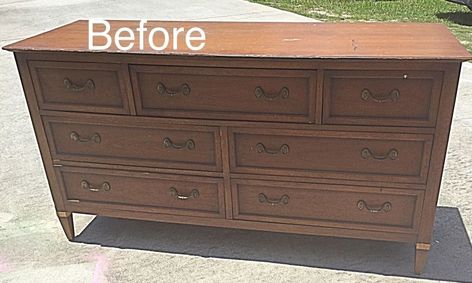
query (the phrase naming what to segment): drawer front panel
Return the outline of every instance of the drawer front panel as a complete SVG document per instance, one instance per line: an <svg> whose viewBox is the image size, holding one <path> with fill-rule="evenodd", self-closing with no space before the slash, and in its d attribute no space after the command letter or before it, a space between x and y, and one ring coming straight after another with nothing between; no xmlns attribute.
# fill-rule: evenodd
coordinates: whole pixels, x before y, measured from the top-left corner
<svg viewBox="0 0 472 283"><path fill-rule="evenodd" d="M403 232L412 232L417 229L417 219L421 210L423 191L414 191L393 189L360 187L299 183L244 180L237 179L232 181L232 191L234 199L235 218L246 220L329 226L348 228L391 230L399 229Z"/></svg>
<svg viewBox="0 0 472 283"><path fill-rule="evenodd" d="M432 140L432 136L419 134L370 133L348 132L311 131L255 129L232 129L231 134L231 146L232 150L231 161L232 171L236 173L245 173L301 176L350 179L374 181L405 182L425 183L426 179Z"/></svg>
<svg viewBox="0 0 472 283"><path fill-rule="evenodd" d="M93 63L61 62L30 61L29 66L33 80L34 87L37 94L40 109L104 113L126 114L130 113L129 108L128 97L125 84L125 75L122 68L119 64Z"/></svg>
<svg viewBox="0 0 472 283"><path fill-rule="evenodd" d="M325 71L324 88L324 115L323 122L327 124L349 124L397 126L418 126L435 127L440 92L442 84L442 72L420 71L357 71Z"/></svg>
<svg viewBox="0 0 472 283"><path fill-rule="evenodd" d="M57 159L105 163L169 168L220 171L221 167L220 142L217 128L208 127L167 125L162 125L155 126L148 123L127 123L128 119L107 120L93 121L89 119L79 120L70 118L54 117L44 117L44 121L53 158Z"/></svg>
<svg viewBox="0 0 472 283"><path fill-rule="evenodd" d="M125 209L131 207L141 207L140 210L162 213L178 214L182 215L224 217L224 194L221 180L216 178L209 178L130 172L115 170L105 170L92 168L58 167L57 172L67 201L75 203L100 203L104 205L117 206Z"/></svg>
<svg viewBox="0 0 472 283"><path fill-rule="evenodd" d="M261 121L276 121L303 122L314 121L314 96L316 72L310 71L286 70L244 69L146 66L136 65L130 66L138 114L143 115L170 117L184 117L212 119L248 120Z"/></svg>

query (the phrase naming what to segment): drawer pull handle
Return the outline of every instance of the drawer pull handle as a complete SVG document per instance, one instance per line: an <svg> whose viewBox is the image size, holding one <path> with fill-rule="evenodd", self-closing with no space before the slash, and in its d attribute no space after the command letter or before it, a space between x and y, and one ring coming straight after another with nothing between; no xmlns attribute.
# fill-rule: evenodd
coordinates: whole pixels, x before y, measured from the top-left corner
<svg viewBox="0 0 472 283"><path fill-rule="evenodd" d="M376 160L384 160L388 158L389 159L394 160L398 158L399 153L397 149L393 148L389 150L387 154L383 155L378 155L374 153L369 149L367 148L363 148L361 151L361 156L363 159L367 159L372 158Z"/></svg>
<svg viewBox="0 0 472 283"><path fill-rule="evenodd" d="M108 182L104 182L100 185L96 186L92 185L92 184L85 180L82 180L81 183L81 187L86 190L88 190L92 192L106 191L110 191L111 190L111 186Z"/></svg>
<svg viewBox="0 0 472 283"><path fill-rule="evenodd" d="M89 79L85 82L83 86L80 86L74 83L68 78L64 78L64 86L68 89L74 92L91 91L95 89L95 85L93 80Z"/></svg>
<svg viewBox="0 0 472 283"><path fill-rule="evenodd" d="M181 144L177 144L173 142L170 138L167 137L163 139L163 143L166 148L170 148L171 147L175 149L182 149L186 148L189 150L194 150L195 148L195 142L191 139L186 140L185 142Z"/></svg>
<svg viewBox="0 0 472 283"><path fill-rule="evenodd" d="M289 90L287 87L283 87L278 93L272 94L267 94L262 87L258 86L259 87L256 87L254 91L255 97L259 99L263 98L267 100L274 100L278 98L279 97L283 99L285 99L289 97Z"/></svg>
<svg viewBox="0 0 472 283"><path fill-rule="evenodd" d="M175 187L170 187L169 190L170 194L174 197L179 200L186 200L199 198L200 194L198 190L197 189L193 189L190 193L190 194L186 196L179 193Z"/></svg>
<svg viewBox="0 0 472 283"><path fill-rule="evenodd" d="M269 199L264 193L260 193L258 196L258 201L261 203L266 203L273 206L276 205L281 205L279 204L287 205L289 201L289 196L287 195L283 195L278 199Z"/></svg>
<svg viewBox="0 0 472 283"><path fill-rule="evenodd" d="M97 133L95 133L89 137L82 137L76 132L74 131L70 133L70 139L76 142L94 142L98 144L101 143L101 138L99 134Z"/></svg>
<svg viewBox="0 0 472 283"><path fill-rule="evenodd" d="M392 207L392 205L390 202L386 202L381 205L380 207L376 208L369 207L365 201L363 200L359 200L357 204L358 209L361 210L366 209L370 212L373 213L377 213L382 212L382 211L387 213L387 212L391 211Z"/></svg>
<svg viewBox="0 0 472 283"><path fill-rule="evenodd" d="M277 154L281 153L281 154L285 155L289 153L289 146L286 144L281 145L279 149L275 150L268 149L264 144L260 143L259 143L257 144L256 145L256 149L258 153Z"/></svg>
<svg viewBox="0 0 472 283"><path fill-rule="evenodd" d="M387 94L385 95L378 95L372 94L372 92L368 89L363 89L361 93L361 99L365 101L371 100L378 103L385 103L389 101L394 102L395 102L399 99L400 95L400 91L398 89L394 89Z"/></svg>
<svg viewBox="0 0 472 283"><path fill-rule="evenodd" d="M167 88L163 83L159 82L156 87L157 93L163 96L167 96L172 97L179 95L187 96L190 94L191 90L188 84L185 83L181 85L178 89L174 90Z"/></svg>

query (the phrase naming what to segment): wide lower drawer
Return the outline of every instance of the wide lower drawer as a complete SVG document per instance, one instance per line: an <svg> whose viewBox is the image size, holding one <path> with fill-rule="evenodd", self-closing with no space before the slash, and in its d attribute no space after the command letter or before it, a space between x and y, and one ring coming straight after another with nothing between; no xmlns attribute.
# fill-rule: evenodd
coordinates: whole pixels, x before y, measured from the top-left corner
<svg viewBox="0 0 472 283"><path fill-rule="evenodd" d="M232 179L232 190L234 215L235 219L259 221L337 227L357 229L365 229L404 232L412 232L417 230L423 197L423 191L378 188L374 187L361 187L319 184L297 183Z"/></svg>
<svg viewBox="0 0 472 283"><path fill-rule="evenodd" d="M221 160L220 139L217 127L167 125L150 122L145 122L135 118L125 117L108 118L102 117L98 119L83 116L79 119L62 117L43 117L51 153L54 159L143 166L183 169L214 171L221 171Z"/></svg>
<svg viewBox="0 0 472 283"><path fill-rule="evenodd" d="M286 70L256 69L216 68L177 67L132 65L130 68L138 115L144 115L164 117L185 117L211 119L298 122L314 122L314 103L316 71Z"/></svg>
<svg viewBox="0 0 472 283"><path fill-rule="evenodd" d="M104 207L127 210L152 212L177 215L184 215L208 217L224 217L224 195L222 179L214 178L144 173L90 168L70 167L56 167L56 173L58 174L61 187L67 202L77 204L83 204L100 203Z"/></svg>
<svg viewBox="0 0 472 283"><path fill-rule="evenodd" d="M128 92L125 85L126 77L126 73L120 64L98 63L64 62L30 61L29 65L38 102L40 108L50 110L59 110L85 112L126 114L130 113Z"/></svg>
<svg viewBox="0 0 472 283"><path fill-rule="evenodd" d="M402 126L410 127L415 126L434 127L435 123L442 83L442 72L437 71L387 70L364 71L358 70L335 70L325 72L323 99L323 124L346 124L369 125Z"/></svg>
<svg viewBox="0 0 472 283"><path fill-rule="evenodd" d="M239 128L230 130L231 162L231 172L239 173L265 174L359 180L397 182L426 183L432 140L432 135L417 134L349 132L260 129Z"/></svg>

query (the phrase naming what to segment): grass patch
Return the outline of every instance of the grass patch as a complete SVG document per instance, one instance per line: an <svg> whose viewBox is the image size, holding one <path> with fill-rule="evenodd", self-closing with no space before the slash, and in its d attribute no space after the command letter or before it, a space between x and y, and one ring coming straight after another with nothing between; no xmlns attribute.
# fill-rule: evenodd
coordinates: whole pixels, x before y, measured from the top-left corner
<svg viewBox="0 0 472 283"><path fill-rule="evenodd" d="M377 21L400 22L437 22L446 24L448 27L467 49L472 53L472 12L467 7L447 2L443 0L341 0L250 0L250 1L289 11L309 17L330 22Z"/></svg>

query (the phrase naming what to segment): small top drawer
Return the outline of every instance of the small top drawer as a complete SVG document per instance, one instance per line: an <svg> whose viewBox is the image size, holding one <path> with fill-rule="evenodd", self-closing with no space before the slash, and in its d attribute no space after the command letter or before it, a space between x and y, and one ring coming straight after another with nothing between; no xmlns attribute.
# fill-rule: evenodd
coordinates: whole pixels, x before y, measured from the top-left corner
<svg viewBox="0 0 472 283"><path fill-rule="evenodd" d="M314 122L314 98L316 71L286 70L211 68L151 66L134 65L130 68L138 115L166 117L264 121L275 122Z"/></svg>
<svg viewBox="0 0 472 283"><path fill-rule="evenodd" d="M103 113L126 114L130 112L123 70L119 64L97 63L61 62L30 61L29 66L40 109Z"/></svg>
<svg viewBox="0 0 472 283"><path fill-rule="evenodd" d="M323 124L379 125L390 126L410 126L435 127L436 119L443 73L431 71L369 71L351 70L349 71L329 71L325 73L323 98L324 102L323 117Z"/></svg>

